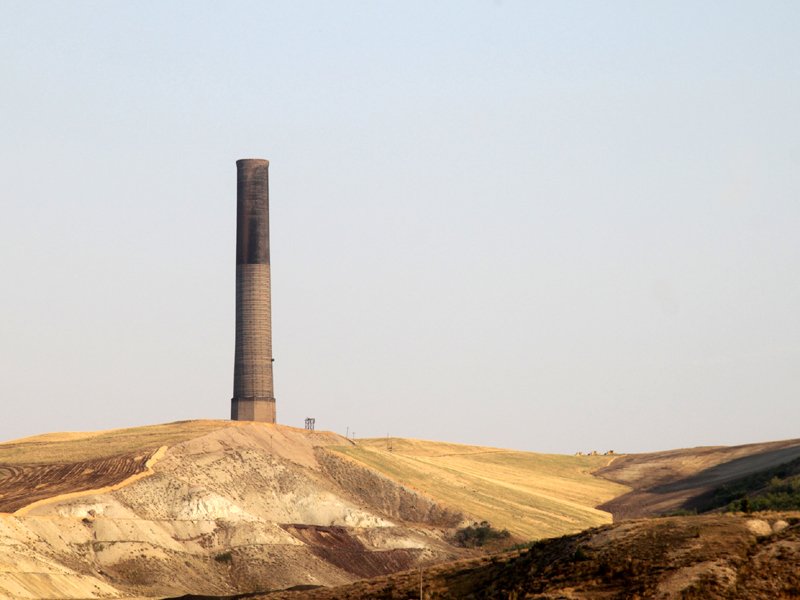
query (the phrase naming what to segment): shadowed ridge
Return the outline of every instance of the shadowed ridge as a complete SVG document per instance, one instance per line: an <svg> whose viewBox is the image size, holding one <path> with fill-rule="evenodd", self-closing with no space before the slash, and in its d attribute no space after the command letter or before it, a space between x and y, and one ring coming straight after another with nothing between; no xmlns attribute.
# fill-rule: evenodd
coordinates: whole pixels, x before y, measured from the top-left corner
<svg viewBox="0 0 800 600"><path fill-rule="evenodd" d="M608 466L594 471L595 475L633 487L632 491L599 505L599 509L611 512L615 520L653 516L693 507L695 500L707 494L717 487L726 483L790 461L800 456L800 439L725 447L710 447L620 456Z"/></svg>

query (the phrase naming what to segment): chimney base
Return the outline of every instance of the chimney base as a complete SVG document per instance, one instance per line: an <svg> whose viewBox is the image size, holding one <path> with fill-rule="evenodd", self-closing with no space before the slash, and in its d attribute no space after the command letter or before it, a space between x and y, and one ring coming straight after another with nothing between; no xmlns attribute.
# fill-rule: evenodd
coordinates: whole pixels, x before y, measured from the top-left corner
<svg viewBox="0 0 800 600"><path fill-rule="evenodd" d="M276 407L275 398L233 398L231 401L231 420L276 423Z"/></svg>

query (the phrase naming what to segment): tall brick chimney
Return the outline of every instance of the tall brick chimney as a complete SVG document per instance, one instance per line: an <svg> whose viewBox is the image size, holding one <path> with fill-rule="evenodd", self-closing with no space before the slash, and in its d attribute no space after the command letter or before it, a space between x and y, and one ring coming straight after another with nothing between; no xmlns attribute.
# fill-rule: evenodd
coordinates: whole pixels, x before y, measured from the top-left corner
<svg viewBox="0 0 800 600"><path fill-rule="evenodd" d="M273 385L269 229L268 161L261 159L243 159L237 161L237 231L236 254L236 325L233 397L231 401L231 420L276 422L276 412Z"/></svg>

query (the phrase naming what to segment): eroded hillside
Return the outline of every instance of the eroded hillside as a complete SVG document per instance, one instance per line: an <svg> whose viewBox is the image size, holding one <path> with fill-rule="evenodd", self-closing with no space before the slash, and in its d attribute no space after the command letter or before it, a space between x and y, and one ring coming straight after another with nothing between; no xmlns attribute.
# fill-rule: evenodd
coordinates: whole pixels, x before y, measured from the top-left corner
<svg viewBox="0 0 800 600"><path fill-rule="evenodd" d="M384 489L371 505L350 490L347 468L341 469L337 480L330 477L317 458L325 448L349 443L338 435L263 424L219 422L192 422L103 433L44 436L0 445L0 504L6 512L0 519L0 597L25 598L159 597L188 593L227 594L278 589L304 584L334 585L411 567L421 560L446 560L464 553L446 542L446 527L456 525L464 518L458 511L438 506L433 500L383 478ZM350 467L356 481L363 477L361 466ZM26 495L33 502L23 506Z"/></svg>
<svg viewBox="0 0 800 600"><path fill-rule="evenodd" d="M52 434L0 444L0 554L0 597L37 598L158 597L187 594L222 595L284 589L297 585L331 586L469 555L469 551L452 545L454 530L475 520L487 520L525 539L580 530L611 518L592 507L628 488L589 475L604 459L547 456L457 445L398 440L390 453L371 440L355 443L333 433L313 432L275 425L221 421L198 421L84 434Z"/></svg>

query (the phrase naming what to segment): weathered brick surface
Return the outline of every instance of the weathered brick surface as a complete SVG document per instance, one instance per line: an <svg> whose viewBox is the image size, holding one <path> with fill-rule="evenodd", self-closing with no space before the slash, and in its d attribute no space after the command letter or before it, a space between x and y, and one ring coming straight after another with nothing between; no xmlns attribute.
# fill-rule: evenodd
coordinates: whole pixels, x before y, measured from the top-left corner
<svg viewBox="0 0 800 600"><path fill-rule="evenodd" d="M236 420L247 420L275 422L275 403L273 385L271 326L271 301L269 247L268 161L256 159L237 160L237 233L236 274L236 330L233 398L231 402L231 419Z"/></svg>

